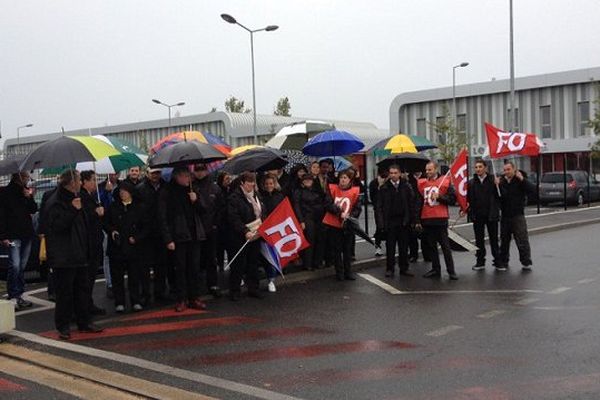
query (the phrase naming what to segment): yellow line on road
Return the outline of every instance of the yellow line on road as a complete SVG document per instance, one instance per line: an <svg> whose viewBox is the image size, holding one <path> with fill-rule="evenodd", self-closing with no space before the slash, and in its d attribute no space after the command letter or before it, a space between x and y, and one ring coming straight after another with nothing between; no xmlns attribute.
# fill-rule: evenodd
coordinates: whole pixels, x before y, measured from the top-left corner
<svg viewBox="0 0 600 400"><path fill-rule="evenodd" d="M88 385L101 386L114 392L125 393L129 396L124 398L147 398L165 400L215 400L214 398L169 386L100 368L81 362L7 343L2 343L0 347L0 355L12 358L14 362L22 362L33 364L30 368L21 367L22 370L27 368L44 370L54 374L65 375L71 383L60 388L41 382L44 386L49 386L64 392L71 393L66 386L73 385L73 381L82 382ZM96 395L88 398L94 398L111 399L120 397ZM37 374L30 379L24 376L18 376L37 383Z"/></svg>

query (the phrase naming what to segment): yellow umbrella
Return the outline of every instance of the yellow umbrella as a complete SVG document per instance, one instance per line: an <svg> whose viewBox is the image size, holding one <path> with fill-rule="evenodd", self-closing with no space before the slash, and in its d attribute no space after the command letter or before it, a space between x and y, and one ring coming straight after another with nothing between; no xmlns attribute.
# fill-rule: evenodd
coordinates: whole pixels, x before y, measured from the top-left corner
<svg viewBox="0 0 600 400"><path fill-rule="evenodd" d="M404 153L418 153L418 150L414 142L408 135L402 134L398 134L390 138L383 149L388 150L393 154Z"/></svg>
<svg viewBox="0 0 600 400"><path fill-rule="evenodd" d="M249 150L257 148L263 148L264 146L257 145L253 144L249 144L251 145L246 145L237 147L232 150L231 151L229 156L232 157L242 153Z"/></svg>

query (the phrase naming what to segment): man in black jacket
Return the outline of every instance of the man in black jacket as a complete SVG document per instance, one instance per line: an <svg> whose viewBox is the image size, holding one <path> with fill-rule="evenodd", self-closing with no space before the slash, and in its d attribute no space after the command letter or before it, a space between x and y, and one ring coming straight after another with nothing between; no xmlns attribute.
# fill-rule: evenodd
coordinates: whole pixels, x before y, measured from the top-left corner
<svg viewBox="0 0 600 400"><path fill-rule="evenodd" d="M102 315L107 314L105 310L95 305L93 301L93 291L97 270L104 264L104 252L103 248L104 234L102 228L102 219L104 218L105 210L100 204L97 189L96 175L94 171L90 170L81 172L81 178L82 186L80 195L83 208L88 216L88 223L89 221L88 232L92 245L90 252L91 259L89 273L90 284L89 287L89 297L90 311L91 315Z"/></svg>
<svg viewBox="0 0 600 400"><path fill-rule="evenodd" d="M162 236L167 248L171 252L175 266L176 290L175 294L176 300L175 310L179 312L184 311L186 306L195 309L206 309L206 304L200 300L199 275L199 266L201 254L201 246L200 242L206 239L201 217L203 210L197 194L192 190L189 170L184 167L178 167L173 170L171 181L164 191L160 192L158 210Z"/></svg>
<svg viewBox="0 0 600 400"><path fill-rule="evenodd" d="M378 202L378 195L381 188L387 180L388 176L388 171L384 168L379 167L377 176L369 183L368 187L369 199L375 213ZM382 229L375 218L376 225L376 229L374 237L375 241L375 248L376 246L375 256L379 257L383 255L381 244L382 240L385 240Z"/></svg>
<svg viewBox="0 0 600 400"><path fill-rule="evenodd" d="M162 238L160 226L158 206L160 194L164 191L167 184L162 178L162 170L158 168L148 168L146 171L146 177L136 188L138 194L148 220L148 235L143 245L144 251L144 256L141 262L148 268L152 269L153 273L153 292L155 301L165 302L171 300L168 295L168 289L170 286L171 292L176 292L175 287L175 280L174 269L171 263L168 262L168 252Z"/></svg>
<svg viewBox="0 0 600 400"><path fill-rule="evenodd" d="M396 164L389 167L388 180L381 188L378 194L376 210L376 218L378 229L383 230L386 240L386 277L393 277L395 272L395 259L396 245L398 248L398 257L399 275L410 276L414 275L409 272L408 247L408 242L411 225L415 225L415 197L409 184L404 180L399 178L401 174L400 169Z"/></svg>
<svg viewBox="0 0 600 400"><path fill-rule="evenodd" d="M488 174L488 169L485 161L480 159L475 162L475 175L468 183L467 197L469 206L468 212L473 225L476 242L478 249L476 253L476 264L471 268L476 271L480 271L485 269L486 254L485 243L485 229L487 229L491 251L493 258L493 265L499 270L503 270L503 266L500 265L498 241L498 222L500 214L500 199L498 186L500 182L498 178Z"/></svg>
<svg viewBox="0 0 600 400"><path fill-rule="evenodd" d="M9 248L9 257L7 279L8 299L12 301L17 310L27 307L31 307L32 303L22 298L25 287L24 273L29 259L34 232L32 221L32 216L38 209L37 205L33 199L33 191L27 187L30 177L27 172L13 174L10 183L0 191L0 241L3 246Z"/></svg>
<svg viewBox="0 0 600 400"><path fill-rule="evenodd" d="M193 189L198 194L198 198L201 203L203 210L201 217L206 236L206 240L201 243L201 270L206 273L206 284L209 291L215 298L221 297L221 291L219 284L216 254L218 235L217 224L220 218L219 216L224 203L221 197L221 190L217 184L212 180L205 164L196 164L194 170Z"/></svg>
<svg viewBox="0 0 600 400"><path fill-rule="evenodd" d="M521 263L524 271L530 271L532 264L527 224L524 214L524 209L526 202L527 194L533 192L535 186L527 180L520 171L517 170L512 162L506 162L503 168L504 176L500 181L501 201L502 216L501 221L501 239L500 254L501 266L504 270L508 267L510 246L511 238L514 237L519 253Z"/></svg>
<svg viewBox="0 0 600 400"><path fill-rule="evenodd" d="M301 188L294 192L292 204L296 215L304 231L304 235L310 244L310 246L302 252L302 261L305 268L310 270L319 268L321 266L323 257L323 242L325 238L323 237L322 220L325 212L324 207L324 197L312 187L315 183L313 175L307 174L302 177L302 184Z"/></svg>
<svg viewBox="0 0 600 400"><path fill-rule="evenodd" d="M73 170L67 170L61 175L59 187L48 201L47 236L47 248L48 260L54 271L56 290L55 324L61 339L66 340L70 339L70 323L74 309L79 331L84 332L97 333L103 330L90 322L89 303L89 270L91 262L91 254L94 244L88 231L89 217L82 205L82 201L79 195L81 184L79 173Z"/></svg>

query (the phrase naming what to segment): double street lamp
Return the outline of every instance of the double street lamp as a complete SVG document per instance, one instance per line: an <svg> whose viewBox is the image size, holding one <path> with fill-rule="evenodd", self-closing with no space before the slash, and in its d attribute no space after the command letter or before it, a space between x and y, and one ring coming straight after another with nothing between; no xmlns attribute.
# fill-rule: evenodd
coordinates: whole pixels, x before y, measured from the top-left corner
<svg viewBox="0 0 600 400"><path fill-rule="evenodd" d="M252 85L253 107L253 129L254 143L258 145L257 131L256 108L255 76L254 56L253 35L254 33L262 31L266 31L268 32L277 30L279 27L276 25L270 25L264 28L252 30L241 24L232 16L228 14L221 14L221 18L225 21L231 24L235 24L241 27L245 30L250 33L251 55L252 77Z"/></svg>
<svg viewBox="0 0 600 400"><path fill-rule="evenodd" d="M152 99L152 103L153 102L157 104L162 105L168 108L168 124L169 132L170 134L171 126L171 109L172 107L181 106L185 105L185 102L180 102L173 104L168 104L164 103L159 100L156 99Z"/></svg>
<svg viewBox="0 0 600 400"><path fill-rule="evenodd" d="M28 124L17 127L17 149L20 150L19 148L20 146L20 130L24 128L28 128L33 127L33 124L29 123L31 124Z"/></svg>

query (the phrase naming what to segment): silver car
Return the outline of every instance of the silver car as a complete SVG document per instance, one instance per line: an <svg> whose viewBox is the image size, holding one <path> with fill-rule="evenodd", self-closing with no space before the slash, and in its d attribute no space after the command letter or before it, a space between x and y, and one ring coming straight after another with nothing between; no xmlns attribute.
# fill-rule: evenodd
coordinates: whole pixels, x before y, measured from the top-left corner
<svg viewBox="0 0 600 400"><path fill-rule="evenodd" d="M566 197L567 203L571 204L582 205L589 200L594 201L600 199L600 184L594 178L590 178L589 195L588 194L588 176L587 171L571 170L566 172ZM564 202L564 172L549 172L543 174L540 183L540 203L545 204L553 202Z"/></svg>

